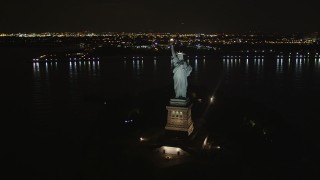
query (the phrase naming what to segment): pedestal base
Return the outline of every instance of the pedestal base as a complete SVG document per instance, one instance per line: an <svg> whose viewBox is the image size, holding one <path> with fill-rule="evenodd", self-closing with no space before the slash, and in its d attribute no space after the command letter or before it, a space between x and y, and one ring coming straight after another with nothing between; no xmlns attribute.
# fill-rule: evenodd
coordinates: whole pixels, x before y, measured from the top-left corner
<svg viewBox="0 0 320 180"><path fill-rule="evenodd" d="M193 123L191 116L191 109L192 105L189 101L188 99L184 100L180 99L171 99L170 101L170 105L166 107L168 111L167 119L167 123L165 127L166 130L175 131L185 132L189 135L192 133L194 128Z"/></svg>
<svg viewBox="0 0 320 180"><path fill-rule="evenodd" d="M167 124L165 128L166 130L171 131L177 131L182 132L180 136L184 135L183 134L183 132L187 133L188 136L192 133L194 129L193 124L192 122L189 126L190 127L185 127L185 126L183 127L179 126L181 127L171 124Z"/></svg>

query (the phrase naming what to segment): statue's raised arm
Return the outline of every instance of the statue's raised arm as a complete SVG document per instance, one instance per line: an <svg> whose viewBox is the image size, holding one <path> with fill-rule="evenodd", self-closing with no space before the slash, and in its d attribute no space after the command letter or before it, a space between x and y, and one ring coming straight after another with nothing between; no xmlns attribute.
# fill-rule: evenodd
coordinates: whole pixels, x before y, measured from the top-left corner
<svg viewBox="0 0 320 180"><path fill-rule="evenodd" d="M176 53L174 49L173 42L174 44L174 39L170 39L170 45L172 56L173 63L176 64L179 60Z"/></svg>

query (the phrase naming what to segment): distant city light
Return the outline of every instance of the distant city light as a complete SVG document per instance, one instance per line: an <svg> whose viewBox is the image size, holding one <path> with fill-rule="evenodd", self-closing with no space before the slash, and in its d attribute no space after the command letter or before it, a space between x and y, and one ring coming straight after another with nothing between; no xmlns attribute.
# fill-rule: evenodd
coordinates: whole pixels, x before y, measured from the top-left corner
<svg viewBox="0 0 320 180"><path fill-rule="evenodd" d="M213 103L215 98L214 97L213 95L211 98L210 96L210 103Z"/></svg>

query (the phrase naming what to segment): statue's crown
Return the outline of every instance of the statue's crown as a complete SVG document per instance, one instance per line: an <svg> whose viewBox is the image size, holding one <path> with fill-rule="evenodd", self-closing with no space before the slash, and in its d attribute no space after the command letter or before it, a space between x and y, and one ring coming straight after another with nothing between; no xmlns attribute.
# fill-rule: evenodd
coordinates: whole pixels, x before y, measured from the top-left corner
<svg viewBox="0 0 320 180"><path fill-rule="evenodd" d="M182 52L179 52L176 54L181 55L186 55L186 54Z"/></svg>

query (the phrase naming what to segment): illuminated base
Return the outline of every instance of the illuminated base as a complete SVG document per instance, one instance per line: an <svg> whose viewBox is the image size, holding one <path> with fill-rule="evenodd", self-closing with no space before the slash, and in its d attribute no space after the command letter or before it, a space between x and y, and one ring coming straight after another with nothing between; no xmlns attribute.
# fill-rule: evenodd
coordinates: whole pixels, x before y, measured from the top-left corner
<svg viewBox="0 0 320 180"><path fill-rule="evenodd" d="M191 110L192 104L188 102L190 101L187 99L188 100L175 99L171 99L170 101L170 105L166 107L168 111L167 119L167 123L165 127L166 130L185 132L189 135L193 132L194 128L193 123L191 116Z"/></svg>

